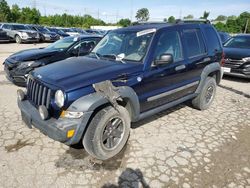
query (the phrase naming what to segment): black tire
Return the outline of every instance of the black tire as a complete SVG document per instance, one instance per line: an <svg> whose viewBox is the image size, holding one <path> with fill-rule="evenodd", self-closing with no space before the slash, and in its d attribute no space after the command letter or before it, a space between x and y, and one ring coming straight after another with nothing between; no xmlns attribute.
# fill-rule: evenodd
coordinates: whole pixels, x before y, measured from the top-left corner
<svg viewBox="0 0 250 188"><path fill-rule="evenodd" d="M21 44L22 42L22 40L20 36L18 35L16 35L15 38L15 40L17 44Z"/></svg>
<svg viewBox="0 0 250 188"><path fill-rule="evenodd" d="M119 153L124 147L128 139L130 131L131 120L128 112L123 106L119 106L117 110L110 106L108 106L98 112L93 118L88 127L83 139L83 145L86 151L92 156L97 159L104 160L110 159ZM120 137L116 136L120 134ZM112 146L113 141L113 148Z"/></svg>
<svg viewBox="0 0 250 188"><path fill-rule="evenodd" d="M215 78L211 77L207 77L204 85L200 93L197 97L192 100L192 104L195 108L200 110L204 110L208 109L211 104L213 101L215 96L216 90L217 85L216 82Z"/></svg>

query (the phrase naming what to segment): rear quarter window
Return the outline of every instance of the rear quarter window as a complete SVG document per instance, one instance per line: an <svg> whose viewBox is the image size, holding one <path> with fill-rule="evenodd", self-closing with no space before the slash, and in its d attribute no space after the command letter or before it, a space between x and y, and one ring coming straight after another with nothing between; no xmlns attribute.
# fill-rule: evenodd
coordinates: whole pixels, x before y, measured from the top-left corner
<svg viewBox="0 0 250 188"><path fill-rule="evenodd" d="M205 27L207 28L204 28L205 35L207 39L207 45L209 49L210 50L212 51L221 49L222 48L220 43L220 39L218 37L217 33L214 29L210 27Z"/></svg>
<svg viewBox="0 0 250 188"><path fill-rule="evenodd" d="M187 47L186 51L189 58L201 55L205 53L206 51L203 39L201 33L200 29L186 29L182 32L184 33L184 38L186 42L187 46Z"/></svg>

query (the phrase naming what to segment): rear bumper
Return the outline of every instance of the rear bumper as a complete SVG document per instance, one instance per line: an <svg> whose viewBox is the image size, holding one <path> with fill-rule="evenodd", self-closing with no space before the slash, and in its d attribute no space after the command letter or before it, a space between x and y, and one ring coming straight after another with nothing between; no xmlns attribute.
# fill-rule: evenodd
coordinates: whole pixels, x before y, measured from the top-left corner
<svg viewBox="0 0 250 188"><path fill-rule="evenodd" d="M41 132L54 140L64 143L67 145L70 145L78 143L81 139L83 135L83 132L92 113L93 112L88 112L84 113L83 117L79 119L73 119L61 118L57 119L53 118L49 118L48 120L42 120L38 111L31 103L27 100L22 101L18 100L18 106L21 111L22 119L26 125L30 128L34 127L40 130ZM68 130L72 130L73 128L75 131L74 136L70 138L67 137L67 134Z"/></svg>

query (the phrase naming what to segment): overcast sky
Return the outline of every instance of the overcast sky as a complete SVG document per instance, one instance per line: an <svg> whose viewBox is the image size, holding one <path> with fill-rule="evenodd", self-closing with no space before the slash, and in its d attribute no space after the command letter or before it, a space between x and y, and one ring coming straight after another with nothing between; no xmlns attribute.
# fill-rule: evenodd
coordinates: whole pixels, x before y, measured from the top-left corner
<svg viewBox="0 0 250 188"><path fill-rule="evenodd" d="M155 21L162 21L164 17L165 19L172 15L178 18L191 14L196 18L200 18L205 10L210 12L209 18L213 19L222 14L227 16L232 15L238 15L244 11L250 11L250 0L202 0L198 1L184 0L185 1L177 0L170 0L172 1L164 0L111 0L6 0L10 5L17 4L21 7L27 6L32 7L36 6L40 11L42 15L60 14L65 13L76 15L80 15L89 14L97 18L98 17L108 22L114 22L122 18L133 18L135 21L135 15L137 10L144 7L149 9L150 15L150 20Z"/></svg>

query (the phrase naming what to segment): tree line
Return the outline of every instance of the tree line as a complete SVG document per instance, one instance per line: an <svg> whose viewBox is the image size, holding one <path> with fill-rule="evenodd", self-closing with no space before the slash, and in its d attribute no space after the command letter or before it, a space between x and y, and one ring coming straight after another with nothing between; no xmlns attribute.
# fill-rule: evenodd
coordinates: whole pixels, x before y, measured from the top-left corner
<svg viewBox="0 0 250 188"><path fill-rule="evenodd" d="M60 15L58 14L46 16L42 16L38 9L26 7L22 8L15 4L10 7L6 1L7 0L0 0L0 22L12 22L19 23L38 24L51 26L70 27L75 27L88 28L93 25L108 25L103 20L94 18L90 15L79 16L75 15L70 15L65 13ZM228 17L223 15L219 15L216 19L212 21L217 30L232 33L250 33L250 12L244 12L237 16L230 16ZM142 8L137 11L135 18L139 22L144 22L149 20L150 16L149 10L146 8ZM125 27L134 24L130 19L126 18L120 20L116 23L111 25L119 25ZM169 17L164 19L163 21L171 23L175 23L176 19L173 15ZM199 18L208 19L210 12L204 11L203 15ZM182 18L187 19L192 19L195 17L191 14L190 14Z"/></svg>

